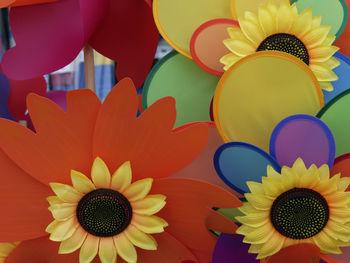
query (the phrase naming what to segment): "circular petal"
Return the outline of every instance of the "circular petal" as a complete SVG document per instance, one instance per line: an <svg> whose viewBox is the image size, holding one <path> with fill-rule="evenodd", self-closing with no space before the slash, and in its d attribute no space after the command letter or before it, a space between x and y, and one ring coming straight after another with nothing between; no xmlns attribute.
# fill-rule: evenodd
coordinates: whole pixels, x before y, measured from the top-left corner
<svg viewBox="0 0 350 263"><path fill-rule="evenodd" d="M9 81L5 75L1 72L0 73L0 117L3 118L13 120L15 119L13 117L9 110L8 105L8 99L10 92L10 85Z"/></svg>
<svg viewBox="0 0 350 263"><path fill-rule="evenodd" d="M350 177L350 153L349 153L342 155L335 159L333 168L331 171L331 175L335 175L339 173L341 174L341 177ZM350 185L346 190L349 191L350 189Z"/></svg>
<svg viewBox="0 0 350 263"><path fill-rule="evenodd" d="M287 247L281 250L276 254L270 257L267 261L267 263L296 263L294 262L303 263L308 263L313 262L312 258L316 258L319 257L320 253L320 249L316 246L312 244L302 243L300 244L299 244Z"/></svg>
<svg viewBox="0 0 350 263"><path fill-rule="evenodd" d="M230 2L227 0L175 0L177 1L169 0L153 0L153 12L155 21L159 31L167 42L175 49L182 54L190 58L190 41L194 32L200 25L209 20L212 20L218 18L231 18L230 7Z"/></svg>
<svg viewBox="0 0 350 263"><path fill-rule="evenodd" d="M209 136L206 148L202 151L200 155L191 163L183 169L176 173L170 176L169 178L184 178L193 179L210 183L218 186L236 194L238 194L225 184L216 174L214 167L212 163L212 159L218 147L222 145L223 141L218 132L215 125L212 122L209 128ZM185 126L181 126L177 130L181 129Z"/></svg>
<svg viewBox="0 0 350 263"><path fill-rule="evenodd" d="M267 5L270 0L231 0L231 9L233 17L236 19L240 17L243 17L246 11L249 11L254 13L258 13L258 9L260 6L264 6ZM277 4L281 3L283 0L273 0L273 2L275 2Z"/></svg>
<svg viewBox="0 0 350 263"><path fill-rule="evenodd" d="M243 243L243 236L235 234L231 235L227 234L221 234L218 239L213 254L212 263L230 263L235 262L254 263L258 263L261 261L256 259L256 255L254 254L248 253L249 248L250 244Z"/></svg>
<svg viewBox="0 0 350 263"><path fill-rule="evenodd" d="M270 141L270 153L277 161L282 166L292 167L294 162L299 158L302 158L306 166L308 167L315 163L319 167L326 163L331 168L333 164L335 156L335 142L331 131L325 123L316 117L309 115L299 114L297 115L293 115L281 121L276 127L272 133Z"/></svg>
<svg viewBox="0 0 350 263"><path fill-rule="evenodd" d="M349 115L348 114L350 110L350 90L347 90L337 96L333 99L326 105L322 109L316 116L326 123L331 130L334 136L336 145L336 157L344 154L350 152L350 139L349 135L350 129Z"/></svg>
<svg viewBox="0 0 350 263"><path fill-rule="evenodd" d="M276 171L280 172L280 166L271 156L259 148L253 145L241 142L231 142L223 145L216 151L214 158L214 163L216 171L223 181L232 188L240 193L250 192L246 182L249 181L261 182L261 177L266 175L268 165L271 165Z"/></svg>
<svg viewBox="0 0 350 263"><path fill-rule="evenodd" d="M243 59L236 63L224 74L219 83L214 98L214 118L219 131L225 142L232 141L241 141L251 143L261 148L268 152L269 139L273 129L281 120L291 115L303 113L313 115L317 113L323 104L322 92L318 83L314 75L306 65L298 59L290 55L280 52L258 52Z"/></svg>
<svg viewBox="0 0 350 263"><path fill-rule="evenodd" d="M204 23L196 30L191 39L190 48L192 57L195 62L204 70L211 74L221 76L224 72L224 65L220 63L220 59L229 52L225 46L224 47L223 40L228 38L227 27L239 27L239 23L234 20L228 19L215 19Z"/></svg>
<svg viewBox="0 0 350 263"><path fill-rule="evenodd" d="M297 10L298 8L299 13L308 8L312 6L312 12L313 16L322 15L322 25L330 25L331 29L330 34L332 35L336 35L337 39L341 35L345 28L347 24L348 18L348 8L345 0L329 0L325 1L313 0L295 0L291 2L296 2Z"/></svg>
<svg viewBox="0 0 350 263"><path fill-rule="evenodd" d="M209 112L211 100L214 94L219 78L208 73L199 68L196 63L175 52L172 52L162 59L152 70L145 83L142 100L144 109L146 109L152 104L159 99L168 96L174 97L176 101L177 119L175 125L175 127L191 122L198 121L210 121L210 117Z"/></svg>
<svg viewBox="0 0 350 263"><path fill-rule="evenodd" d="M334 90L330 92L323 90L324 99L325 103L326 104L335 97L347 89L350 89L350 59L346 56L338 52L333 56L340 62L340 65L333 70L336 75L338 76L338 80L333 82L332 83Z"/></svg>

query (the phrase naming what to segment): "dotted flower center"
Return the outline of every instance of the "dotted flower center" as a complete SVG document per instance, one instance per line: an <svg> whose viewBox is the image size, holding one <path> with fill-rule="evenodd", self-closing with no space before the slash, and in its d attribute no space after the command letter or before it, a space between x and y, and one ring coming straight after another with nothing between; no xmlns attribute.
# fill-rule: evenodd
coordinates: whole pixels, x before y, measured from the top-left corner
<svg viewBox="0 0 350 263"><path fill-rule="evenodd" d="M310 189L302 188L294 188L280 195L274 202L272 206L270 215L272 224L278 232L287 237L293 239L306 239L316 235L326 226L329 218L329 209L325 198L318 193Z"/></svg>
<svg viewBox="0 0 350 263"><path fill-rule="evenodd" d="M288 53L298 58L304 62L305 64L309 65L309 54L307 49L303 42L293 35L284 33L277 33L279 34L274 34L266 38L259 46L257 50L258 51L279 51L283 52Z"/></svg>
<svg viewBox="0 0 350 263"><path fill-rule="evenodd" d="M124 231L128 226L132 218L132 209L128 199L118 192L110 189L97 189L87 194L79 201L76 212L79 223L87 232L93 235L101 237L107 237L114 236Z"/></svg>

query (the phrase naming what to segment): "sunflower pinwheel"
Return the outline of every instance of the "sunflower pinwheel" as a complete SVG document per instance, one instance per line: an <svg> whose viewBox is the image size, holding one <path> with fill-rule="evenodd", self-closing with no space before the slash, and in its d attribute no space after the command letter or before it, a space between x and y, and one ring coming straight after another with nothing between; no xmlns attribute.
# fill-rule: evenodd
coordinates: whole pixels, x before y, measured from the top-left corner
<svg viewBox="0 0 350 263"><path fill-rule="evenodd" d="M65 111L49 100L34 94L28 95L28 109L37 133L11 121L0 118L0 164L2 168L0 192L0 202L5 216L0 217L1 238L0 255L7 262L53 262L96 262L113 263L120 260L127 262L180 262L188 260L195 262L209 262L217 238L210 230L232 233L236 230L235 224L211 208L218 207L236 207L242 204L234 195L214 185L186 178L166 178L190 164L199 155L206 145L208 137L208 123L196 123L172 130L176 117L174 99L164 98L137 117L138 100L135 88L130 79L120 81L112 90L102 105L95 94L88 90L76 90L67 93L67 110Z"/></svg>

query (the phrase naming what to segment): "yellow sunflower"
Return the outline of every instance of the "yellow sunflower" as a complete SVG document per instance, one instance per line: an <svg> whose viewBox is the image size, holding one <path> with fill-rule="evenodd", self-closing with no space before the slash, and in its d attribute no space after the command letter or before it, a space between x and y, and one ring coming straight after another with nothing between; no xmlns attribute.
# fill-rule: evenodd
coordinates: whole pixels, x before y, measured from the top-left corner
<svg viewBox="0 0 350 263"><path fill-rule="evenodd" d="M82 173L72 170L71 177L73 186L57 183L51 183L50 185L56 196L47 197L50 204L49 208L55 220L47 227L46 231L51 234L49 238L53 241L61 242L59 250L60 255L70 253L80 249L79 261L83 263L92 261L98 253L101 262L116 262L118 255L127 262L137 262L137 253L134 246L147 250L157 250L157 241L149 234L161 233L168 224L164 219L153 215L162 209L166 204L164 195L148 195L152 186L153 178L148 178L137 181L131 184L132 176L130 162L124 163L112 176L102 159L96 158L93 164L91 173L92 181Z"/></svg>
<svg viewBox="0 0 350 263"><path fill-rule="evenodd" d="M20 242L1 242L0 245L0 263L4 263L6 259L10 254L16 247L19 243Z"/></svg>
<svg viewBox="0 0 350 263"><path fill-rule="evenodd" d="M340 49L332 45L335 39L335 35L329 35L331 27L329 26L321 25L321 16L312 17L312 8L310 7L299 14L295 4L291 5L288 0L283 0L279 7L272 1L266 6L259 7L258 14L247 11L244 16L238 19L241 28L228 28L229 38L224 41L225 46L232 52L222 57L220 61L225 65L225 71L242 58L256 52L263 51L279 51L288 53L297 57L310 67L313 72L320 83L322 89L329 91L334 90L331 82L339 79L332 70L340 64L332 55Z"/></svg>
<svg viewBox="0 0 350 263"><path fill-rule="evenodd" d="M339 247L348 246L350 239L350 192L345 192L350 182L348 177L340 178L340 173L330 178L328 165L324 165L319 168L313 165L307 170L303 161L299 158L291 168L283 166L281 175L268 165L267 176L262 178L262 183L247 182L251 193L245 194L247 201L240 209L245 215L235 218L242 223L237 233L245 236L243 242L251 244L249 252L258 254L257 258L261 259L271 256L283 248L292 245L300 243L312 243L319 247L322 253L342 254Z"/></svg>

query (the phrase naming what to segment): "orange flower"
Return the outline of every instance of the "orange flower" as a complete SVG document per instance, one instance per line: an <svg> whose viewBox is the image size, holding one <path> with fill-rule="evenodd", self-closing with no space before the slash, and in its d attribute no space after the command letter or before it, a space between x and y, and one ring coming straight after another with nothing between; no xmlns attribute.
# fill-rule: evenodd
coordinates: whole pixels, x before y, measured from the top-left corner
<svg viewBox="0 0 350 263"><path fill-rule="evenodd" d="M208 139L208 126L204 123L193 124L172 130L176 118L175 101L171 98L163 98L147 109L140 117L136 118L138 103L135 89L130 79L123 79L110 93L102 105L90 90L75 90L67 94L67 113L60 109L57 105L45 98L32 94L28 96L28 109L37 132L35 133L16 123L0 118L0 205L2 212L0 219L0 242L21 242L6 259L6 263L77 262L80 252L80 262L97 262L98 255L102 262L115 262L116 254L128 262L163 262L176 263L187 260L209 263L216 239L208 229L234 234L236 225L210 208L217 207L236 207L241 205L240 201L228 192L214 185L184 178L166 178L189 164L201 153ZM104 204L115 206L122 217L123 228L115 228L97 217L103 206L98 203L102 194ZM146 219L139 224L141 216L156 218L161 223L152 228ZM63 248L65 255L58 255L59 245L75 243L72 249ZM136 233L149 241L148 246L136 239ZM79 235L84 237L78 243L68 239ZM83 252L90 245L95 249L89 254ZM122 173L123 181L115 180ZM121 211L121 207L128 207L128 212ZM90 223L90 219L97 221L96 226ZM71 226L66 228L66 221L70 220ZM126 246L121 246L119 242L125 242ZM112 249L108 252L104 244ZM58 226L65 230L58 231ZM81 235L74 232L81 231Z"/></svg>

